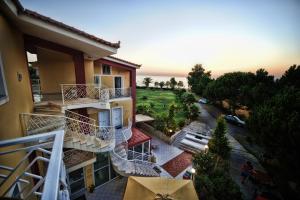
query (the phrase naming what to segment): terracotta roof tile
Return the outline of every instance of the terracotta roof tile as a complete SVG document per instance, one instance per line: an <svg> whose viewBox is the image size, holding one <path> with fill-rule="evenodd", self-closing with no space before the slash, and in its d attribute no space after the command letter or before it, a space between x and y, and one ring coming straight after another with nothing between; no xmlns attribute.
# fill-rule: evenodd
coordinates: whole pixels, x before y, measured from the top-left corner
<svg viewBox="0 0 300 200"><path fill-rule="evenodd" d="M151 137L148 136L139 130L135 128L132 128L132 136L128 141L128 146L130 147L135 146L139 144L141 144L146 141L151 140Z"/></svg>

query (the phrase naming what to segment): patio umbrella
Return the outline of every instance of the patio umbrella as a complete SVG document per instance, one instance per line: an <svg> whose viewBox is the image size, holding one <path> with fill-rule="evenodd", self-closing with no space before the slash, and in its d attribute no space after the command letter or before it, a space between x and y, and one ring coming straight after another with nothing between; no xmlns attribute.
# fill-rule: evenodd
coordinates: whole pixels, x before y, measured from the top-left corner
<svg viewBox="0 0 300 200"><path fill-rule="evenodd" d="M198 198L192 182L191 180L186 180L170 179L158 177L137 177L129 176L127 184L125 194L123 200L168 200L198 200Z"/></svg>

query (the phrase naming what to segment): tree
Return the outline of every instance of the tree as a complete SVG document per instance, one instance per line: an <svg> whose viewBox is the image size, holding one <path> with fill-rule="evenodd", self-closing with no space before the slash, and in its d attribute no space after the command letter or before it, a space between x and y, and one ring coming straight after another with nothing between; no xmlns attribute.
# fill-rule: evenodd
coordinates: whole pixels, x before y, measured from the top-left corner
<svg viewBox="0 0 300 200"><path fill-rule="evenodd" d="M198 118L199 114L199 108L194 104L192 104L189 109L189 114L190 112L189 117L190 120L194 120Z"/></svg>
<svg viewBox="0 0 300 200"><path fill-rule="evenodd" d="M156 88L159 87L159 82L156 81L154 84L154 85Z"/></svg>
<svg viewBox="0 0 300 200"><path fill-rule="evenodd" d="M178 81L177 85L178 87L179 88L185 87L184 86L183 81Z"/></svg>
<svg viewBox="0 0 300 200"><path fill-rule="evenodd" d="M211 71L205 72L205 70L202 66L201 64L196 64L192 69L191 73L190 71L187 78L189 86L191 86L191 91L199 95L203 95L203 93L207 85L211 80Z"/></svg>
<svg viewBox="0 0 300 200"><path fill-rule="evenodd" d="M276 88L273 76L268 75L267 71L263 69L257 69L256 74L249 72L237 72L227 73L219 77L215 80L208 83L207 87L205 88L204 95L208 98L213 101L220 101L226 99L228 99L231 107L231 111L234 112L234 108L238 105L245 105L251 108L257 103L261 103L267 100L275 94Z"/></svg>
<svg viewBox="0 0 300 200"><path fill-rule="evenodd" d="M170 86L173 91L176 86L177 84L177 80L176 82L175 77L172 77L170 80Z"/></svg>
<svg viewBox="0 0 300 200"><path fill-rule="evenodd" d="M158 83L160 84L159 85L161 89L164 87L165 83L166 82L162 81Z"/></svg>
<svg viewBox="0 0 300 200"><path fill-rule="evenodd" d="M299 89L300 87L300 65L296 66L297 65L293 65L287 70L281 78L279 82L281 87L284 87L291 86L295 87Z"/></svg>
<svg viewBox="0 0 300 200"><path fill-rule="evenodd" d="M195 97L192 93L186 92L185 93L181 95L181 97L182 103L188 106L189 106L195 102L196 102L196 98Z"/></svg>
<svg viewBox="0 0 300 200"><path fill-rule="evenodd" d="M145 83L146 88L148 88L150 84L151 82L152 84L152 78L148 77L145 77L143 81L144 85Z"/></svg>
<svg viewBox="0 0 300 200"><path fill-rule="evenodd" d="M214 131L211 139L208 144L210 152L215 154L220 158L224 159L224 160L229 158L230 156L231 147L229 146L229 142L226 136L226 134L227 130L225 121L223 117L219 117L217 120L217 125Z"/></svg>
<svg viewBox="0 0 300 200"><path fill-rule="evenodd" d="M169 88L171 84L170 81L166 81L165 85L166 85L167 88Z"/></svg>

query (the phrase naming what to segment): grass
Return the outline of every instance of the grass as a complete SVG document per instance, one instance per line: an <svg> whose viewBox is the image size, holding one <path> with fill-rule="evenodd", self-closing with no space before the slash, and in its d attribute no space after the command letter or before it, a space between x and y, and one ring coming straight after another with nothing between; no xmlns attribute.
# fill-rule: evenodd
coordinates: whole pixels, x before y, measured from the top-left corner
<svg viewBox="0 0 300 200"><path fill-rule="evenodd" d="M154 116L163 113L168 113L169 106L172 104L180 105L178 104L180 103L176 102L176 97L173 91L169 90L151 89L137 89L137 106L140 104L146 104L153 105L152 109L154 113ZM181 111L177 111L175 115L175 121L184 120L185 118L182 112ZM143 97L147 97L144 100Z"/></svg>

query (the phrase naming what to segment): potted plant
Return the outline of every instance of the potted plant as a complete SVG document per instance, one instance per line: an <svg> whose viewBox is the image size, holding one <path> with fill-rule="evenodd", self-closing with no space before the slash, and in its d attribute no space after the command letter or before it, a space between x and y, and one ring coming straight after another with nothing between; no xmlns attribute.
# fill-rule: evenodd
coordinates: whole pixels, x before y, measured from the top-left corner
<svg viewBox="0 0 300 200"><path fill-rule="evenodd" d="M94 184L93 184L89 186L89 192L92 193L94 192L95 186Z"/></svg>

